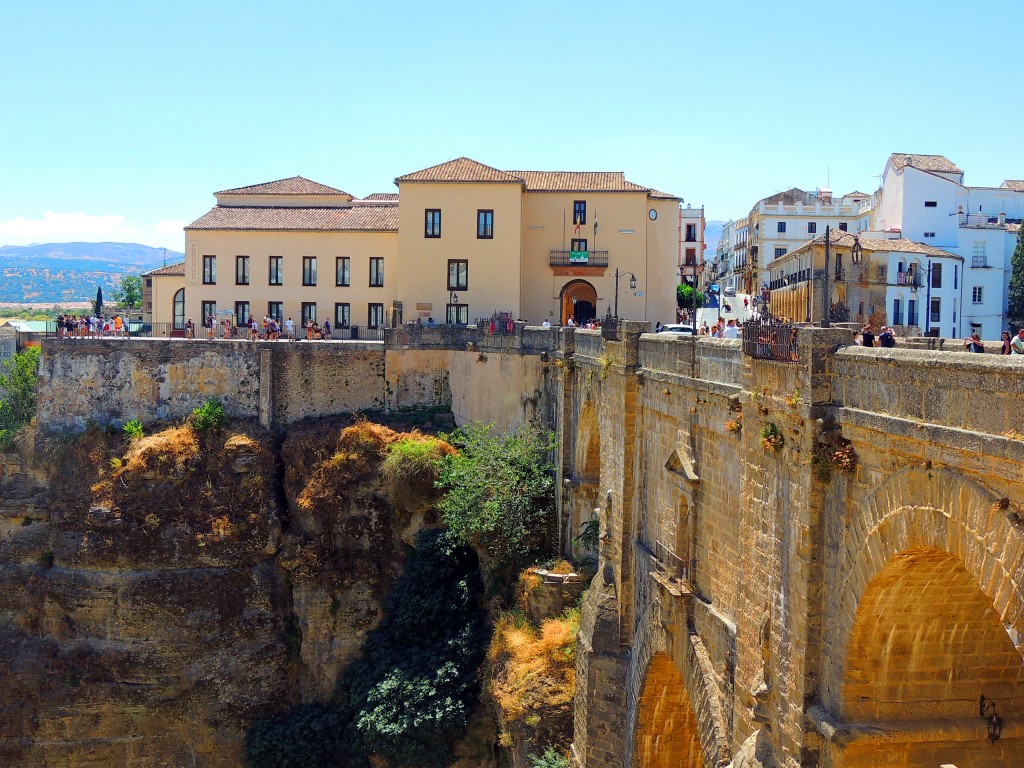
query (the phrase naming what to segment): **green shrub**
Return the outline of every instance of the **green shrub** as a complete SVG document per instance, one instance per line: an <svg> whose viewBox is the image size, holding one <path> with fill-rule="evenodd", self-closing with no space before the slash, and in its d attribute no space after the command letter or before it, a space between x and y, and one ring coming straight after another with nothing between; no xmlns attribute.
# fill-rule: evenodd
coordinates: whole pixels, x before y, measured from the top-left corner
<svg viewBox="0 0 1024 768"><path fill-rule="evenodd" d="M122 428L125 436L130 442L141 438L144 434L144 429L142 423L137 419L132 419L124 424Z"/></svg>
<svg viewBox="0 0 1024 768"><path fill-rule="evenodd" d="M36 410L36 386L40 355L40 348L31 347L0 364L0 392L4 393L0 400L0 450L4 450L12 446L19 430L31 422Z"/></svg>
<svg viewBox="0 0 1024 768"><path fill-rule="evenodd" d="M438 486L445 491L440 507L445 522L458 539L485 550L501 566L517 570L545 549L554 525L554 501L553 468L548 458L554 443L554 435L526 425L505 434L496 434L492 425L469 424L443 437L459 451L442 459Z"/></svg>
<svg viewBox="0 0 1024 768"><path fill-rule="evenodd" d="M570 768L570 762L566 755L560 752L554 746L548 746L541 755L533 754L529 756L530 764L530 768Z"/></svg>
<svg viewBox="0 0 1024 768"><path fill-rule="evenodd" d="M381 469L392 499L396 506L410 510L422 505L432 503L437 494L435 485L439 475L441 458L455 452L448 444L436 438L415 433L393 443L388 448Z"/></svg>
<svg viewBox="0 0 1024 768"><path fill-rule="evenodd" d="M201 405L194 409L188 421L190 428L198 434L218 430L224 427L227 421L227 416L222 404L218 399L210 398Z"/></svg>

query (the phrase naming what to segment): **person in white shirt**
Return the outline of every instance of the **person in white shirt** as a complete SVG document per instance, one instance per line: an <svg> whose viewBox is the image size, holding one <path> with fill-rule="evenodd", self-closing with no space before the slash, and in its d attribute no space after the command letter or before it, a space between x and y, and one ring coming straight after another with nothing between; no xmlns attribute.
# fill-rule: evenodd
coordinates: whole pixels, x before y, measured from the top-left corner
<svg viewBox="0 0 1024 768"><path fill-rule="evenodd" d="M731 339L739 338L739 328L736 323L735 319L729 319L726 327L722 335L723 338L733 338Z"/></svg>
<svg viewBox="0 0 1024 768"><path fill-rule="evenodd" d="M289 340L294 340L294 324L292 318L289 317L285 323L286 335Z"/></svg>
<svg viewBox="0 0 1024 768"><path fill-rule="evenodd" d="M552 326L551 325L550 321L546 318L545 318L542 324L542 327L546 328L550 328Z"/></svg>

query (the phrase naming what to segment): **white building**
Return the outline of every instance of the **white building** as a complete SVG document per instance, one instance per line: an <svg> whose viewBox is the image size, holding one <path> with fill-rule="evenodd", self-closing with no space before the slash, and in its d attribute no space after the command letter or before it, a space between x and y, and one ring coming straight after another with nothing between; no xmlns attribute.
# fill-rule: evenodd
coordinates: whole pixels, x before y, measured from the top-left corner
<svg viewBox="0 0 1024 768"><path fill-rule="evenodd" d="M964 172L944 156L895 153L887 161L871 228L884 236L897 236L939 248L962 257L963 269L954 271L953 288L958 293L947 302L944 296L940 302L940 322L921 324L922 328L928 325L956 337L976 331L985 339L997 339L1004 328L1011 258L1024 209L1024 181L1009 180L996 187L969 187L964 184ZM929 320L935 314L929 305Z"/></svg>

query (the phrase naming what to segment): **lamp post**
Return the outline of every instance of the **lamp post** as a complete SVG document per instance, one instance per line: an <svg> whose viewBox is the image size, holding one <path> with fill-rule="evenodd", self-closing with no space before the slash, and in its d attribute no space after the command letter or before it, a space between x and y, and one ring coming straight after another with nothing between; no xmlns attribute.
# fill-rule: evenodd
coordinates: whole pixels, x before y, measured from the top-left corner
<svg viewBox="0 0 1024 768"><path fill-rule="evenodd" d="M614 320L618 320L618 301L619 283L620 277L624 277L628 274L630 277L629 286L631 290L635 290L637 283L635 274L628 272L623 272L621 276L618 268L616 268L615 277Z"/></svg>
<svg viewBox="0 0 1024 768"><path fill-rule="evenodd" d="M450 291L449 300L450 307L448 311L449 316L447 319L448 323L453 324L458 324L458 311L456 307L458 303L458 294L454 291Z"/></svg>

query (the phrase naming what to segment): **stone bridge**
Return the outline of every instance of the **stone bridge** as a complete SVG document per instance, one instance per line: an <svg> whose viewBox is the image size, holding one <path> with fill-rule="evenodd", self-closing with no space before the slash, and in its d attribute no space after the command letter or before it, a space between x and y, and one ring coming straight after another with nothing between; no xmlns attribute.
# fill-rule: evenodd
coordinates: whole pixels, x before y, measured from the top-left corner
<svg viewBox="0 0 1024 768"><path fill-rule="evenodd" d="M955 765L959 768L1024 765L1024 406L1024 359L915 349L855 348L848 329L799 329L799 361L762 361L743 356L739 341L647 335L647 324L625 322L617 333L519 327L506 339L462 329L398 329L381 345L315 346L240 342L45 342L40 383L40 424L54 429L82 427L86 420L180 419L207 396L224 397L232 414L276 425L358 409L451 406L459 421L547 421L559 432L559 540L564 551L580 548L574 539L591 519L599 523L598 572L584 602L579 641L574 756L579 768L766 766L813 768Z"/></svg>
<svg viewBox="0 0 1024 768"><path fill-rule="evenodd" d="M771 766L841 768L868 766L1024 766L1024 403L1024 359L921 350L856 348L847 329L799 329L799 361L763 361L743 356L739 341L642 335L627 323L617 340L577 331L559 352L562 540L566 549L587 519L600 520L599 571L585 599L579 648L574 757L579 767ZM981 696L990 702L987 720L980 716Z"/></svg>

